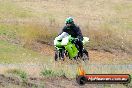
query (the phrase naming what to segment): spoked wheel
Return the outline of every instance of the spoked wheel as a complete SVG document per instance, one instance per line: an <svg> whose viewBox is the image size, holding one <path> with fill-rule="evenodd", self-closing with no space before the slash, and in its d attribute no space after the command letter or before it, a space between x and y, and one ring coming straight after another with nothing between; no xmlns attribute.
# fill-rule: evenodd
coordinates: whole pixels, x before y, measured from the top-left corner
<svg viewBox="0 0 132 88"><path fill-rule="evenodd" d="M62 50L61 53L61 58L64 62L65 59L64 58L65 50Z"/></svg>
<svg viewBox="0 0 132 88"><path fill-rule="evenodd" d="M55 51L55 56L54 57L55 61L62 60L64 61L64 55L65 51L63 50L59 51Z"/></svg>

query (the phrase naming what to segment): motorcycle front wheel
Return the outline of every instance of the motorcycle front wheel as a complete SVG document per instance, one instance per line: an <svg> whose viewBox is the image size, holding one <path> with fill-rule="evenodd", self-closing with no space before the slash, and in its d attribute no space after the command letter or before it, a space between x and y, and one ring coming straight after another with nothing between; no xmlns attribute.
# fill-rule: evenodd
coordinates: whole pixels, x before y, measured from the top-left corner
<svg viewBox="0 0 132 88"><path fill-rule="evenodd" d="M64 50L60 51L55 51L54 59L55 61L62 60L64 61Z"/></svg>
<svg viewBox="0 0 132 88"><path fill-rule="evenodd" d="M58 61L58 57L59 57L58 51L55 51L54 60L57 61Z"/></svg>

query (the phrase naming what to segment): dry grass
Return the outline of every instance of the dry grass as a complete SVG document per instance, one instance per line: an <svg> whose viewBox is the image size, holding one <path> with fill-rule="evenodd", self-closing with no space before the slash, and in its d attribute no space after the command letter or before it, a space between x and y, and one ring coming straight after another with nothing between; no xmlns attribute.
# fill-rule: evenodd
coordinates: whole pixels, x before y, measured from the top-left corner
<svg viewBox="0 0 132 88"><path fill-rule="evenodd" d="M21 43L24 47L29 48L35 43L38 42L52 44L54 39L57 34L61 29L63 27L65 18L69 16L73 16L77 24L79 24L84 35L90 37L90 43L88 46L90 49L103 50L110 52L121 51L132 54L132 30L131 32L132 26L132 12L132 1L128 0L5 0L0 0L0 41L2 36L3 37L7 36L7 40L17 39L21 41ZM73 64L65 63L57 63L56 65L50 55L54 56L53 55L53 51L48 48L50 47L44 46L42 51L47 53L49 56L43 55L39 55L31 51L20 48L13 46L9 46L12 44L5 43L1 43L4 41L0 42L1 48L1 62L4 63L12 63L39 64L45 64L45 66L36 66L32 67L28 66L13 67L18 69L20 68L24 69L32 76L41 76L38 74L46 68L56 72L56 71L60 72L65 73L66 77L74 78L77 72L77 65ZM115 73L119 72L122 73L131 73L131 69L129 68L122 69L121 67L116 68L116 65L113 65L112 67L104 65L94 65L95 63L100 64L131 64L131 58L124 54L116 56L112 54L100 52L100 53L90 51L90 61L91 65L83 64L87 73L100 73L104 74ZM3 67L0 71L4 73L9 68Z"/></svg>
<svg viewBox="0 0 132 88"><path fill-rule="evenodd" d="M86 31L85 30L86 35L88 34L91 40L89 46L90 49L97 50L103 50L107 52L111 52L112 53L116 51L116 50L119 51L127 53L132 53L131 51L132 47L132 45L131 47L132 42L130 38L130 35L125 35L129 33L127 33L123 30L111 29L107 28L104 28L100 29L96 29L94 30L90 29Z"/></svg>
<svg viewBox="0 0 132 88"><path fill-rule="evenodd" d="M76 0L65 0L67 1L61 0L53 0L55 1L49 0L48 1L42 0L37 1L35 0L25 0L27 1L19 0L8 0L6 1L0 1L3 3L0 8L3 13L4 11L4 15L0 14L1 16L0 21L2 21L4 25L5 24L12 25L12 29L13 29L17 30L17 35L21 38L24 45L24 46L29 47L32 43L33 42L37 40L38 41L52 43L52 42L54 38L61 29L64 23L65 18L69 16L73 16L75 19L76 23L80 25L82 31L85 36L89 36L91 41L90 46L89 44L90 49L104 50L107 51L112 52L115 50L123 51L124 52L131 53L132 45L132 39L131 41L132 34L132 30L131 32L132 27L131 16L132 15L130 12L132 11L131 6L132 8L132 2L127 0L115 0L117 1L111 0L112 1L106 0Z"/></svg>
<svg viewBox="0 0 132 88"><path fill-rule="evenodd" d="M45 43L51 43L53 39L57 35L57 31L53 29L56 27L48 27L47 25L43 24L35 24L34 23L30 24L22 25L22 29L17 29L19 30L19 34L18 35L22 40L23 42L29 46L31 46L29 45L36 41L39 42L43 42L41 43L45 42L43 43L47 42Z"/></svg>

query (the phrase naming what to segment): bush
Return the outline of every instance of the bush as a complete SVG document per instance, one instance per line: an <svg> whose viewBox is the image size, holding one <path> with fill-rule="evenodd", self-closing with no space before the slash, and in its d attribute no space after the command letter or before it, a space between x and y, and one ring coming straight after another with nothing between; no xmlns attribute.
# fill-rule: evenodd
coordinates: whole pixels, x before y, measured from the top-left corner
<svg viewBox="0 0 132 88"><path fill-rule="evenodd" d="M26 82L27 80L27 73L24 71L17 69L10 69L12 70L8 70L7 73L15 74L16 75L20 77L23 82Z"/></svg>
<svg viewBox="0 0 132 88"><path fill-rule="evenodd" d="M102 27L102 30L101 28L99 29L91 29L87 30L83 33L85 33L85 35L90 37L90 41L89 46L88 44L89 49L98 50L102 50L113 53L115 51L120 51L128 53L132 53L130 49L132 49L132 45L131 45L130 41L127 41L131 39L130 38L131 37L128 37L126 38L125 34L126 30L122 31L124 30L112 29L108 27ZM126 39L128 38L129 38L130 39Z"/></svg>
<svg viewBox="0 0 132 88"><path fill-rule="evenodd" d="M45 77L61 77L61 76L65 77L65 75L64 71L61 70L59 71L58 72L50 69L43 69L45 70L41 71L41 75Z"/></svg>

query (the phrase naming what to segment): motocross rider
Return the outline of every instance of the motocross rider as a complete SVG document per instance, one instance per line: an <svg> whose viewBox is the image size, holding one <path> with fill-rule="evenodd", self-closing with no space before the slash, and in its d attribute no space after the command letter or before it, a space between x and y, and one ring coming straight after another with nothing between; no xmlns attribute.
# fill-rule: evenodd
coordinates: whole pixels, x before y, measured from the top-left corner
<svg viewBox="0 0 132 88"><path fill-rule="evenodd" d="M66 24L63 28L60 34L64 32L69 33L67 34L71 35L71 37L77 38L74 40L75 44L77 44L79 47L79 51L81 58L83 54L82 52L83 48L83 42L82 44L83 38L83 36L79 26L75 25L72 17L68 17L67 19L66 17L65 24Z"/></svg>

